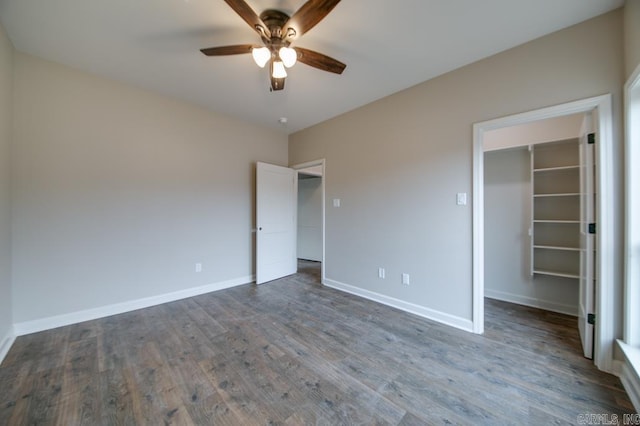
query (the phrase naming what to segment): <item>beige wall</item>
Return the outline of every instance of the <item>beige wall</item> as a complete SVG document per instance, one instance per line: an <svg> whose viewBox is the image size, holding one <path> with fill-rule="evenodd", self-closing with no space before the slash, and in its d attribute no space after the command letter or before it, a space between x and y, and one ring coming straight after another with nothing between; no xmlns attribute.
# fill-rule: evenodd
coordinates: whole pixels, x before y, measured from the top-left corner
<svg viewBox="0 0 640 426"><path fill-rule="evenodd" d="M626 0L624 10L624 32L625 54L625 78L629 78L632 73L640 64L640 0Z"/></svg>
<svg viewBox="0 0 640 426"><path fill-rule="evenodd" d="M18 52L15 57L13 176L13 259L14 321L18 323L236 279L242 280L252 276L255 160L287 165L287 135L215 114L197 107L26 55ZM203 272L195 273L195 262L202 262Z"/></svg>
<svg viewBox="0 0 640 426"><path fill-rule="evenodd" d="M472 124L477 122L606 93L613 93L615 121L615 170L621 171L622 157L620 138L621 94L623 69L622 34L622 11L617 10L470 65L292 135L289 144L290 164L326 158L326 199L340 198L342 207L333 208L328 201L326 224L326 275L328 279L421 306L426 310L465 321L471 320L472 291L472 205L456 206L456 193L472 191ZM622 221L620 191L615 196L619 225ZM411 286L401 285L400 273L411 273ZM378 266L386 267L386 280L377 279ZM622 174L618 172L615 179L616 188L622 189ZM616 236L621 245L621 229L618 225ZM616 302L620 303L621 293L617 287ZM618 279L623 270L618 260ZM621 254L618 244L615 255Z"/></svg>
<svg viewBox="0 0 640 426"><path fill-rule="evenodd" d="M2 27L0 27L0 354L5 339L10 335L12 320L11 264L11 229L10 216L11 210L10 201L10 159L11 125L12 82L13 70L13 48Z"/></svg>
<svg viewBox="0 0 640 426"><path fill-rule="evenodd" d="M555 141L578 137L582 123L584 118L584 114L574 114L566 116L552 118L494 130L486 132L483 136L483 148L485 152L539 143Z"/></svg>

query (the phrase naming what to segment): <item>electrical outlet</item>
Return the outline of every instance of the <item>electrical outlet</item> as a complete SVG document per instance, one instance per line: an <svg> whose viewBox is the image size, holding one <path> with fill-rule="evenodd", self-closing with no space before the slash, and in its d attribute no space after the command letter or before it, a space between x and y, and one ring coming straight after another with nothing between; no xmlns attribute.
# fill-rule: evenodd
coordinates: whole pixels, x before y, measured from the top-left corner
<svg viewBox="0 0 640 426"><path fill-rule="evenodd" d="M378 270L378 274L379 278L384 279L385 277L385 269L381 267Z"/></svg>
<svg viewBox="0 0 640 426"><path fill-rule="evenodd" d="M410 275L406 273L403 273L402 276L402 284L406 285L410 285Z"/></svg>
<svg viewBox="0 0 640 426"><path fill-rule="evenodd" d="M200 263L196 263L195 266L195 272L202 272L202 264Z"/></svg>

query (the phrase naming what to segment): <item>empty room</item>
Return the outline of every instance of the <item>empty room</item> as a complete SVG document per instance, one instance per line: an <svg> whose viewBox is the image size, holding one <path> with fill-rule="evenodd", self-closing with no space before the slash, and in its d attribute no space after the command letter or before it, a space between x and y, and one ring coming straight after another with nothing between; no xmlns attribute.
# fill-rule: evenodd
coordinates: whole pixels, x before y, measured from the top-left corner
<svg viewBox="0 0 640 426"><path fill-rule="evenodd" d="M0 425L184 425L640 424L640 168L640 0L419 1L415 0L166 0L162 1L0 0Z"/></svg>

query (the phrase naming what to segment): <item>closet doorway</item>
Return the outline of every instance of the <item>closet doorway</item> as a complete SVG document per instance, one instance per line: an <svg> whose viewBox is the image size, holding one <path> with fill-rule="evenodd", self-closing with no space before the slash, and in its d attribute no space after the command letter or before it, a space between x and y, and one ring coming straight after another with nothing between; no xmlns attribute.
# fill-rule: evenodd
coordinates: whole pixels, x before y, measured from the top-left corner
<svg viewBox="0 0 640 426"><path fill-rule="evenodd" d="M595 291L595 313L597 320L594 326L593 347L593 357L595 365L603 371L612 372L613 344L615 333L615 321L614 296L615 275L614 226L614 169L611 94L596 97L474 124L473 129L474 133L473 158L474 164L473 183L473 330L477 333L484 333L485 261L485 187L484 183L485 153L485 137L490 131L576 114L591 114L597 142L594 146L594 156L597 167L595 179L595 212L597 212L597 236L595 244L595 277L597 285Z"/></svg>
<svg viewBox="0 0 640 426"><path fill-rule="evenodd" d="M589 234L589 224L595 223L593 143L594 134L591 113L580 113L489 131L484 136L484 172L485 296L492 299L519 304L576 317L584 356L593 358L593 325L588 323L588 314L594 313L594 288L595 234Z"/></svg>
<svg viewBox="0 0 640 426"><path fill-rule="evenodd" d="M298 265L305 265L312 268L320 266L320 281L324 281L324 208L325 204L324 187L325 172L324 167L324 160L319 160L298 165L293 167L297 172L297 253Z"/></svg>

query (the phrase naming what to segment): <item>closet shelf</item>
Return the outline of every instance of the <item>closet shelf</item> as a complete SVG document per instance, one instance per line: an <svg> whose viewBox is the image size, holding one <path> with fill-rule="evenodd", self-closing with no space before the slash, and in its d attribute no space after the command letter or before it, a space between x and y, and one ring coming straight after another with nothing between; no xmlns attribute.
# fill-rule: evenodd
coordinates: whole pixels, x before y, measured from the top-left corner
<svg viewBox="0 0 640 426"><path fill-rule="evenodd" d="M537 198L538 197L578 197L582 194L578 193L542 193L538 194L534 194L533 196Z"/></svg>
<svg viewBox="0 0 640 426"><path fill-rule="evenodd" d="M534 219L533 222L536 223L568 223L566 224L573 223L578 224L581 222L578 220L544 220Z"/></svg>
<svg viewBox="0 0 640 426"><path fill-rule="evenodd" d="M571 165L567 166L552 167L546 168L539 168L533 169L534 174L535 173L542 173L547 172L562 171L577 170L581 167L578 165Z"/></svg>
<svg viewBox="0 0 640 426"><path fill-rule="evenodd" d="M579 274L564 273L555 271L549 271L537 269L534 269L533 272L535 274L553 276L561 277L578 279L580 278Z"/></svg>
<svg viewBox="0 0 640 426"><path fill-rule="evenodd" d="M580 251L580 248L576 247L559 246L551 245L534 245L533 247L536 249L560 250L565 251Z"/></svg>
<svg viewBox="0 0 640 426"><path fill-rule="evenodd" d="M580 235L581 225L581 216L584 206L582 200L587 198L587 194L582 193L583 186L581 182L583 175L581 150L578 138L542 144L534 145L531 150L531 180L532 198L531 213L532 223L530 244L531 268L532 275L568 278L574 280L579 279L581 271L580 257L582 250Z"/></svg>

